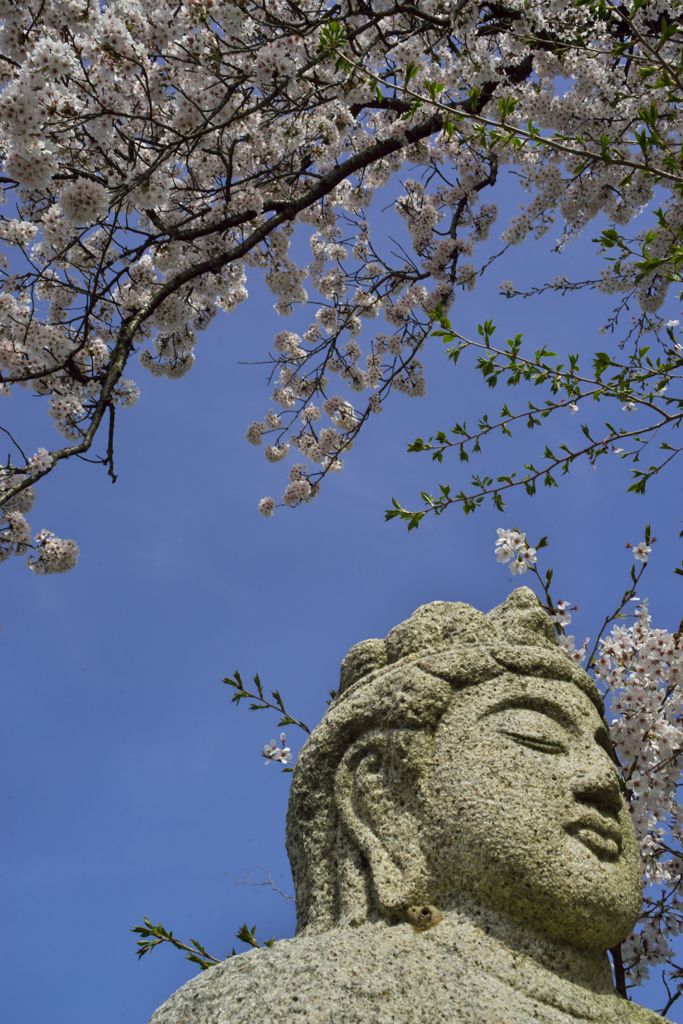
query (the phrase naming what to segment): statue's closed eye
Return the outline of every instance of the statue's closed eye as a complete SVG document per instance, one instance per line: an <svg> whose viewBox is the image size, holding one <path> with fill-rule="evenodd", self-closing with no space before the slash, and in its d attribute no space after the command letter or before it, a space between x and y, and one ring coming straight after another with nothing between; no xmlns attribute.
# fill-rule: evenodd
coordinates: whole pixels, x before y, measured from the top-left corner
<svg viewBox="0 0 683 1024"><path fill-rule="evenodd" d="M553 754L563 753L567 753L566 745L556 740L547 737L517 732L510 729L503 728L498 731L520 744L541 752Z"/></svg>
<svg viewBox="0 0 683 1024"><path fill-rule="evenodd" d="M552 718L542 711L527 707L510 707L501 709L495 713L495 720L498 732L519 744L543 753L558 754L568 752L566 730Z"/></svg>

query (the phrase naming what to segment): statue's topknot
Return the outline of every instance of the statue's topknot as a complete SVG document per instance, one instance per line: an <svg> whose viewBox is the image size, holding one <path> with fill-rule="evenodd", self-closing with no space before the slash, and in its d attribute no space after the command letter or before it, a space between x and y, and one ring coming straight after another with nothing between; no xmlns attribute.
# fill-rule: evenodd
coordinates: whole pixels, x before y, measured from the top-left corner
<svg viewBox="0 0 683 1024"><path fill-rule="evenodd" d="M406 620L394 627L384 639L371 639L360 642L351 648L341 665L339 695L344 695L354 686L404 661L417 662L421 668L452 682L465 682L476 661L477 674L498 675L501 665L519 671L529 670L533 674L547 675L549 670L560 678L570 679L588 694L602 713L602 700L590 677L571 661L557 643L551 619L532 590L520 586L506 600L486 614L465 603L438 601L421 606ZM444 659L443 655L458 649L456 668L451 657ZM486 661L490 661L490 673L486 671Z"/></svg>

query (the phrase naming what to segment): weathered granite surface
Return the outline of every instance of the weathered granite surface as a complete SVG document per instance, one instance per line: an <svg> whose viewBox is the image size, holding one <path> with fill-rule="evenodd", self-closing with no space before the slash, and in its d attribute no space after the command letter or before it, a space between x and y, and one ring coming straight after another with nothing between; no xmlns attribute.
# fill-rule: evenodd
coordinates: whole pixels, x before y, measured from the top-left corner
<svg viewBox="0 0 683 1024"><path fill-rule="evenodd" d="M340 693L305 746L294 774L286 836L297 896L298 937L230 959L187 983L153 1015L151 1024L243 1024L274 1017L314 1024L416 1024L441 1020L453 1024L646 1024L663 1018L615 996L606 951L628 935L641 908L641 872L635 837L612 758L599 695L591 679L556 647L551 623L530 590L522 588L487 615L461 603L439 602L421 607L382 640L368 640L351 649L342 666Z"/></svg>

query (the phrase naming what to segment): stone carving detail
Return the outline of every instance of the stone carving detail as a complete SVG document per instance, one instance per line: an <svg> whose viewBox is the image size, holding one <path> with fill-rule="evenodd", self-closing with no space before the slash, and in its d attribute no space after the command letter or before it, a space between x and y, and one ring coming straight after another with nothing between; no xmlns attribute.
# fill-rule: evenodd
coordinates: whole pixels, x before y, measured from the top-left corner
<svg viewBox="0 0 683 1024"><path fill-rule="evenodd" d="M532 591L522 587L487 615L463 603L437 602L423 606L382 639L367 640L353 647L342 664L339 694L302 750L293 778L287 825L287 843L296 889L298 936L229 960L187 983L153 1015L151 1024L245 1024L270 1018L305 1024L532 1024L661 1024L663 1018L615 995L606 951L628 935L641 909L641 871L634 832L611 755L601 698L592 680L557 647L550 621Z"/></svg>

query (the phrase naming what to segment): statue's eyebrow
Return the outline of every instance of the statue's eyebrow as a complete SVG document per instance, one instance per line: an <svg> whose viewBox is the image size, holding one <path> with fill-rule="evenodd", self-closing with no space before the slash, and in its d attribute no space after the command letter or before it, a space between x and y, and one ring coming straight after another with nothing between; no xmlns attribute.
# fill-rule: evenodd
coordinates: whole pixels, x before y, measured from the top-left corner
<svg viewBox="0 0 683 1024"><path fill-rule="evenodd" d="M531 694L523 694L513 697L506 697L482 713L481 718L506 710L519 708L532 710L541 713L555 721L566 730L574 734L578 734L580 730L573 716L562 706L550 698L536 696Z"/></svg>

